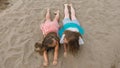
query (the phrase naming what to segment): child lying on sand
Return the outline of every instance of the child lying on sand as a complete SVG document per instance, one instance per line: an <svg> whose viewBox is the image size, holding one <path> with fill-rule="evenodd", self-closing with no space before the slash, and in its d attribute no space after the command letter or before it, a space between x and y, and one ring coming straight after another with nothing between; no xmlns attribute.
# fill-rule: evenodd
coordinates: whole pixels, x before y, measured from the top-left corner
<svg viewBox="0 0 120 68"><path fill-rule="evenodd" d="M84 44L82 37L83 33L84 35L84 30L81 26L76 18L75 13L75 11L72 5L72 4L67 5L69 4L64 4L65 8L64 10L65 16L63 21L63 25L59 31L59 34L61 38L60 41L60 43L64 45L64 56L68 55L67 54L67 50L74 55L78 52L80 46L78 46ZM68 10L68 6L69 6L71 10L70 9L71 13L71 17Z"/></svg>
<svg viewBox="0 0 120 68"><path fill-rule="evenodd" d="M48 8L47 10L46 19L45 23L41 24L40 27L43 33L44 37L43 42L42 40L42 44L38 42L35 44L35 48L37 48L35 50L40 53L40 54L44 56L44 61L43 65L46 66L48 66L48 52L50 49L54 49L54 56L53 65L56 65L57 64L58 56L59 42L58 32L59 28L58 19L59 21L59 11L60 10L56 11L56 15L53 21L51 21L50 16L50 12Z"/></svg>

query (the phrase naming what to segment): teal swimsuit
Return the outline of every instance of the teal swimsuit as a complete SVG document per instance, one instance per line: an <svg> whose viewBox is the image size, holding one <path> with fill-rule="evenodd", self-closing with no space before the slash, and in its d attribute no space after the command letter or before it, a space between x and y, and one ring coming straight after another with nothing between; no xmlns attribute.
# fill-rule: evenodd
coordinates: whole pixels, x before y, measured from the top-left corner
<svg viewBox="0 0 120 68"><path fill-rule="evenodd" d="M60 39L62 36L62 35L66 29L71 28L77 28L78 29L80 34L83 35L85 33L83 28L79 25L73 22L69 22L71 23L67 23L63 25L60 29L58 33L59 33Z"/></svg>

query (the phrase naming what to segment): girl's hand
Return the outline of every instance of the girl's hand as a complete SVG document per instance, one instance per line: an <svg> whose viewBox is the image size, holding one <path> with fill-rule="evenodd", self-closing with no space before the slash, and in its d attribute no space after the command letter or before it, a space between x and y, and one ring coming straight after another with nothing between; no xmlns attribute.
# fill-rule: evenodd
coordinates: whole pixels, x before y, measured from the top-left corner
<svg viewBox="0 0 120 68"><path fill-rule="evenodd" d="M64 57L67 57L67 52L64 52Z"/></svg>
<svg viewBox="0 0 120 68"><path fill-rule="evenodd" d="M54 60L53 63L53 65L56 65L57 64L57 60Z"/></svg>
<svg viewBox="0 0 120 68"><path fill-rule="evenodd" d="M48 62L44 62L43 65L44 66L48 66Z"/></svg>

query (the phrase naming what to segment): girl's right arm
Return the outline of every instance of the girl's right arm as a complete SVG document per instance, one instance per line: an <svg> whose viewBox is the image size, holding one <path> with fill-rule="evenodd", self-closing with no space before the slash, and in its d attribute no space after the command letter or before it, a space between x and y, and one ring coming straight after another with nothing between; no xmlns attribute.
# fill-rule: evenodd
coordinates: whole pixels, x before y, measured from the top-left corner
<svg viewBox="0 0 120 68"><path fill-rule="evenodd" d="M43 54L44 58L44 66L47 66L48 64L48 57L46 49Z"/></svg>
<svg viewBox="0 0 120 68"><path fill-rule="evenodd" d="M64 45L64 57L67 57L67 48L66 44L62 44Z"/></svg>

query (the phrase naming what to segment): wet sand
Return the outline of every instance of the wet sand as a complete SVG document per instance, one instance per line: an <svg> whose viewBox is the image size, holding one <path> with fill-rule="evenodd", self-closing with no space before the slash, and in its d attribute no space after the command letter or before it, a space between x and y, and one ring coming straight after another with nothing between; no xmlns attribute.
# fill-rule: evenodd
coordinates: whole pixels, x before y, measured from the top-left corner
<svg viewBox="0 0 120 68"><path fill-rule="evenodd" d="M57 65L55 66L52 65L53 55L52 51L49 55L50 64L48 68L120 68L120 42L119 44L120 38L120 8L119 10L120 4L120 0L71 0L73 1L67 0L13 0L11 6L5 9L0 12L0 68L45 68L42 66L43 62L43 57L38 54L39 53L34 52L34 46L35 42L40 41L42 40L43 36L39 26L39 24L43 22L45 18L46 8L50 8L51 9L52 19L54 16L53 12L57 10L58 8L60 11L60 25L62 22L63 16L64 18L63 11L64 7L63 4L68 3L72 3L75 8L77 17L80 22L80 24L84 27L85 31L84 39L85 41L85 45L81 47L78 56L74 57L70 55L66 58L63 57L63 50L61 47L59 54L59 60Z"/></svg>

